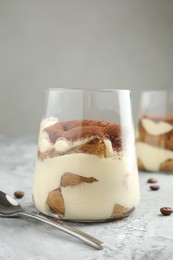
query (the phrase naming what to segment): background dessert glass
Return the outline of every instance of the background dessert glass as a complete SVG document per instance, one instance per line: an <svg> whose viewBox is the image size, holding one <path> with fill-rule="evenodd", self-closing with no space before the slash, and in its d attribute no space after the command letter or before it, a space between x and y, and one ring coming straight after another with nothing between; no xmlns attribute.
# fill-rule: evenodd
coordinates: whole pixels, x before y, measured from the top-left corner
<svg viewBox="0 0 173 260"><path fill-rule="evenodd" d="M162 90L158 91L146 91L142 93L141 98L138 126L136 146L137 148L138 166L140 170L147 171L173 172L173 90Z"/></svg>
<svg viewBox="0 0 173 260"><path fill-rule="evenodd" d="M38 156L36 163L35 176L33 186L33 197L35 205L40 212L52 216L69 220L78 221L105 221L113 219L118 219L127 216L137 205L139 201L139 189L137 165L135 151L133 126L131 110L130 93L128 90L94 90L72 89L49 89L46 94L43 118L41 123L38 146Z"/></svg>

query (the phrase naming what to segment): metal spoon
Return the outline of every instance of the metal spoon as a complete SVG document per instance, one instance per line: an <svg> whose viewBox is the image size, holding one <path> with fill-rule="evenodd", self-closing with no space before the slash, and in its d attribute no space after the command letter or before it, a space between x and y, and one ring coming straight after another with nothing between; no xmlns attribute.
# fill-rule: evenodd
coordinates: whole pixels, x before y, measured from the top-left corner
<svg viewBox="0 0 173 260"><path fill-rule="evenodd" d="M19 216L24 217L28 217L39 220L45 223L57 228L62 231L75 237L81 240L87 244L95 248L96 249L102 249L101 245L103 242L73 227L67 225L60 221L56 219L55 221L51 219L46 218L46 217L34 214L23 212L22 208L18 202L14 199L8 195L1 191L0 192L0 216L3 217L14 217Z"/></svg>

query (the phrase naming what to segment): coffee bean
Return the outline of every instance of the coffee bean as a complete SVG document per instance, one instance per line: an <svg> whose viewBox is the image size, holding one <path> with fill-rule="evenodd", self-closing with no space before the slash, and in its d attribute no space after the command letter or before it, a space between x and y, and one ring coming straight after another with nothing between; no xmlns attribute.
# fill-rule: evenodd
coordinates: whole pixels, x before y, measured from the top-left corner
<svg viewBox="0 0 173 260"><path fill-rule="evenodd" d="M172 214L173 210L173 208L167 207L163 207L159 209L161 210L160 211L163 215L167 216L171 214Z"/></svg>
<svg viewBox="0 0 173 260"><path fill-rule="evenodd" d="M157 190L161 187L158 185L151 185L150 188L152 190Z"/></svg>
<svg viewBox="0 0 173 260"><path fill-rule="evenodd" d="M14 196L19 199L23 197L24 196L24 192L22 191L16 191L15 193L14 191Z"/></svg>
<svg viewBox="0 0 173 260"><path fill-rule="evenodd" d="M158 182L157 179L153 178L149 178L147 181L147 183L157 183Z"/></svg>

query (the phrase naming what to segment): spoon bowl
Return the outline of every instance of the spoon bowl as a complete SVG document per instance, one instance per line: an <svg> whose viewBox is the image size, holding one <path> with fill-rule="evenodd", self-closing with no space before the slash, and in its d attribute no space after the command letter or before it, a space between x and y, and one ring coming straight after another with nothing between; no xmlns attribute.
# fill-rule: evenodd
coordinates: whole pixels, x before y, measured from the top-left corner
<svg viewBox="0 0 173 260"><path fill-rule="evenodd" d="M22 209L19 203L14 199L8 195L1 191L0 192L0 216L7 217L12 217L17 215L22 212Z"/></svg>
<svg viewBox="0 0 173 260"><path fill-rule="evenodd" d="M51 219L47 217L35 214L27 213L22 210L22 208L18 202L13 198L7 194L1 191L0 192L0 216L3 217L29 217L43 222L57 228L62 231L78 239L95 248L96 249L102 249L102 246L103 242L80 230L65 224L61 221L56 219L56 220Z"/></svg>

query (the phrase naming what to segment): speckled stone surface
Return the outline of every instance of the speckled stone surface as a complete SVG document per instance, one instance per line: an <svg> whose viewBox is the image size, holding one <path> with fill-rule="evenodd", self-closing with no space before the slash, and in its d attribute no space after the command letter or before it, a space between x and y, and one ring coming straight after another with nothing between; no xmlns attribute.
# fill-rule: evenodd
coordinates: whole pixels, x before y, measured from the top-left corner
<svg viewBox="0 0 173 260"><path fill-rule="evenodd" d="M140 172L141 199L140 204L133 214L122 220L105 223L95 224L80 224L68 223L104 241L104 245L102 250L96 250L80 241L60 231L39 222L28 219L10 218L0 218L0 260L62 260L79 260L83 259L90 260L107 260L111 259L116 260L173 260L173 214L169 216L162 216L160 213L160 207L167 206L173 207L173 174L153 174ZM23 190L25 194L24 198L19 201L28 211L33 210L32 197L32 185L37 146L35 141L27 139L14 140L4 137L0 137L1 156L0 157L0 190L1 190L13 196L13 192L17 190ZM160 189L156 191L150 191L147 181L150 176L157 178Z"/></svg>

